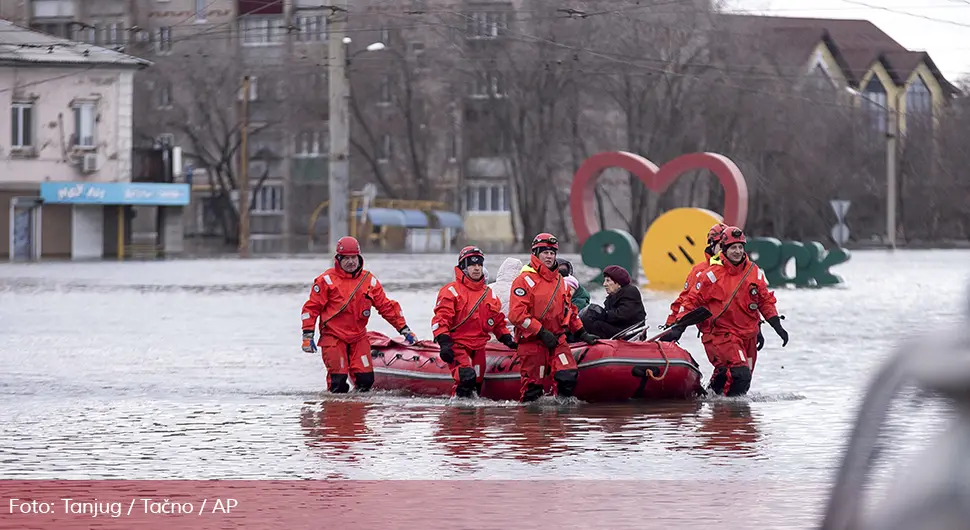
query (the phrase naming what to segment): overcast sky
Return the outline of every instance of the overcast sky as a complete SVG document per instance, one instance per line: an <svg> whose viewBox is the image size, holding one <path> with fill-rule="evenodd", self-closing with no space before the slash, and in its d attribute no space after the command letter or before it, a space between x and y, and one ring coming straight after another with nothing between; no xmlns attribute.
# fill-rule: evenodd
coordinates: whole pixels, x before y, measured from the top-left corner
<svg viewBox="0 0 970 530"><path fill-rule="evenodd" d="M865 19L870 21L902 45L911 50L928 52L941 71L951 82L955 82L961 77L970 75L970 0L727 0L729 10L780 16L857 19Z"/></svg>

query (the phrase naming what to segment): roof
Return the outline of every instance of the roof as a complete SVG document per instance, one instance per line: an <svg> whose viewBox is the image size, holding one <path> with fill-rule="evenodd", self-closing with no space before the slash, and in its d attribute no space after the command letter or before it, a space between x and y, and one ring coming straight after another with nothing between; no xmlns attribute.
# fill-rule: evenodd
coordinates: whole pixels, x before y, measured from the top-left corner
<svg viewBox="0 0 970 530"><path fill-rule="evenodd" d="M819 41L824 41L835 57L850 83L857 86L862 78L875 62L881 62L898 85L904 82L922 61L926 63L936 79L949 94L956 89L941 73L926 52L909 50L903 46L868 20L854 19L835 19L725 14L725 26L733 32L756 36L769 42L773 51L787 58L795 57L806 61Z"/></svg>
<svg viewBox="0 0 970 530"><path fill-rule="evenodd" d="M131 68L143 68L152 65L150 61L102 47L61 38L28 29L6 20L0 20L0 32L4 36L0 45L0 66L49 65Z"/></svg>

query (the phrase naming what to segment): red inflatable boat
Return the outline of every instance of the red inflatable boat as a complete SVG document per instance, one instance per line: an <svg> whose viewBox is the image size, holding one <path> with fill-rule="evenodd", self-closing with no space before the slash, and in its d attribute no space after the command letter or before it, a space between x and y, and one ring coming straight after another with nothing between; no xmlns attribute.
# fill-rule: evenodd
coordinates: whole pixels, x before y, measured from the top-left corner
<svg viewBox="0 0 970 530"><path fill-rule="evenodd" d="M703 391L700 368L690 354L675 343L613 340L603 340L596 344L575 343L570 346L579 368L579 381L574 394L578 399L588 402L611 402L638 399L650 400L691 399ZM447 365L438 359L438 344L423 340L411 346L398 338L390 338L378 332L369 332L375 375L374 389L409 391L414 395L437 396L451 396L453 380ZM486 374L480 397L496 400L518 400L520 395L519 362L514 351L497 342L489 342L487 348ZM551 378L547 378L546 387L547 393L551 391Z"/></svg>

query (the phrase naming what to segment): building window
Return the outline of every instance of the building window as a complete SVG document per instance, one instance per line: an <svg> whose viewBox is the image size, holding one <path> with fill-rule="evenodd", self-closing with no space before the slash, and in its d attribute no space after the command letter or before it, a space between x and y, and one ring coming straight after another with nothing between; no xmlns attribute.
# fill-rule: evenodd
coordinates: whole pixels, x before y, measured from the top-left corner
<svg viewBox="0 0 970 530"><path fill-rule="evenodd" d="M888 104L887 91L875 75L870 80L862 95L863 100L862 106L871 127L875 131L881 133L887 132Z"/></svg>
<svg viewBox="0 0 970 530"><path fill-rule="evenodd" d="M258 76L250 76L250 82L248 98L251 101L256 101L258 94ZM243 101L244 93L242 85L239 90L237 98L239 101Z"/></svg>
<svg viewBox="0 0 970 530"><path fill-rule="evenodd" d="M171 51L171 27L161 27L155 30L155 49L156 53L166 53Z"/></svg>
<svg viewBox="0 0 970 530"><path fill-rule="evenodd" d="M74 126L75 132L73 142L74 147L87 148L93 148L95 145L95 128L96 110L94 102L76 103L73 108L74 118Z"/></svg>
<svg viewBox="0 0 970 530"><path fill-rule="evenodd" d="M240 18L240 27L243 39L243 44L249 46L272 45L278 44L282 42L284 33L282 18L274 16L270 17L258 17L250 15Z"/></svg>
<svg viewBox="0 0 970 530"><path fill-rule="evenodd" d="M202 23L206 21L206 8L209 4L211 0L195 0L195 14L196 22Z"/></svg>
<svg viewBox="0 0 970 530"><path fill-rule="evenodd" d="M468 212L511 212L511 207L509 193L509 186L502 184L472 184L467 186L465 200L465 210Z"/></svg>
<svg viewBox="0 0 970 530"><path fill-rule="evenodd" d="M921 76L917 75L915 79L910 85L906 93L906 111L907 117L926 116L930 115L932 111L932 98L928 88L923 80Z"/></svg>
<svg viewBox="0 0 970 530"><path fill-rule="evenodd" d="M392 140L390 135L384 134L379 145L377 156L377 160L380 162L387 162L390 160L392 153Z"/></svg>
<svg viewBox="0 0 970 530"><path fill-rule="evenodd" d="M278 213L284 211L284 203L283 186L278 184L263 184L256 192L252 211L258 213Z"/></svg>
<svg viewBox="0 0 970 530"><path fill-rule="evenodd" d="M493 72L477 72L475 77L471 91L471 96L475 98L505 97L505 88L504 83L500 74Z"/></svg>
<svg viewBox="0 0 970 530"><path fill-rule="evenodd" d="M389 28L385 27L381 27L379 34L379 42L389 45L390 43L390 32Z"/></svg>
<svg viewBox="0 0 970 530"><path fill-rule="evenodd" d="M295 156L303 158L313 158L325 156L329 151L328 133L314 130L312 131L304 131L298 134L296 142Z"/></svg>
<svg viewBox="0 0 970 530"><path fill-rule="evenodd" d="M474 39L491 39L499 37L507 26L507 12L492 12L478 11L469 13L466 15L466 37Z"/></svg>
<svg viewBox="0 0 970 530"><path fill-rule="evenodd" d="M326 29L327 19L321 15L315 16L302 16L298 17L298 24L299 32L296 39L301 42L307 42L322 41L326 39Z"/></svg>
<svg viewBox="0 0 970 530"><path fill-rule="evenodd" d="M11 144L13 148L25 148L33 146L33 113L34 107L32 103L14 103L11 109L11 126L12 137Z"/></svg>
<svg viewBox="0 0 970 530"><path fill-rule="evenodd" d="M172 107L172 85L170 81L161 81L156 91L156 107L159 109L167 109Z"/></svg>
<svg viewBox="0 0 970 530"><path fill-rule="evenodd" d="M380 92L380 97L379 104L387 104L391 103L392 99L391 89L392 85L391 75L384 74L381 79Z"/></svg>

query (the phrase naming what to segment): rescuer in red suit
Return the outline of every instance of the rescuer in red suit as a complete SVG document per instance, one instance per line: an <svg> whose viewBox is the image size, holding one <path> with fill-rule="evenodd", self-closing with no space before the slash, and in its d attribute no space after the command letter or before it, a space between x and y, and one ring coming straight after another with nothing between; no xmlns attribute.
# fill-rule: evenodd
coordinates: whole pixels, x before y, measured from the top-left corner
<svg viewBox="0 0 970 530"><path fill-rule="evenodd" d="M540 233L533 239L531 263L524 267L512 284L509 309L509 320L516 329L517 354L520 359L521 402L537 400L543 393L543 378L552 374L556 396L572 397L578 379L578 367L564 336L567 330L589 344L595 344L599 338L586 332L571 299L570 291L557 267L558 240L551 233Z"/></svg>
<svg viewBox="0 0 970 530"><path fill-rule="evenodd" d="M675 300L670 306L671 311L665 323L665 327L670 327L681 316L682 312L683 304L690 289L690 285L710 266L710 260L721 251L720 242L723 232L727 225L719 222L710 228L707 238L707 245L704 251L706 260L695 263L687 276L684 287Z"/></svg>
<svg viewBox="0 0 970 530"><path fill-rule="evenodd" d="M727 225L717 222L709 231L705 253L706 260L695 264L687 276L683 290L670 306L671 311L663 327L671 327L683 313L684 302L692 284L711 266L711 260L720 258L722 247L721 242ZM756 347L759 352L764 343L764 338L759 328ZM699 332L703 333L707 328L709 321L704 321L697 325Z"/></svg>
<svg viewBox="0 0 970 530"><path fill-rule="evenodd" d="M702 341L709 358L714 366L710 387L715 393L730 396L743 395L748 391L757 358L757 338L762 315L786 345L789 339L787 331L782 327L774 293L768 287L764 272L749 259L745 250L746 239L742 230L736 227L726 227L722 241L722 255L712 259L711 265L700 277L687 295L683 311L687 313L699 307L706 307L711 313L702 332ZM678 340L685 329L675 325L660 340Z"/></svg>
<svg viewBox="0 0 970 530"><path fill-rule="evenodd" d="M459 397L471 397L475 391L480 393L485 373L486 353L485 349L490 333L509 348L515 350L517 346L507 328L506 316L502 312L501 302L487 285L483 269L485 257L481 250L471 245L461 249L455 269L455 280L439 290L432 320L432 330L435 342L439 344L441 360L449 364L455 383L453 395Z"/></svg>
<svg viewBox="0 0 970 530"><path fill-rule="evenodd" d="M417 340L407 325L399 304L387 297L381 284L371 272L364 269L358 241L352 237L342 237L337 241L334 266L315 278L309 296L302 309L303 352L315 353L318 345L314 343L314 329L319 318L321 356L327 371L328 391L335 393L349 392L348 373L357 391L368 391L375 382L370 353L370 344L366 337L367 327L372 307L376 308L382 317L405 337L410 345Z"/></svg>

